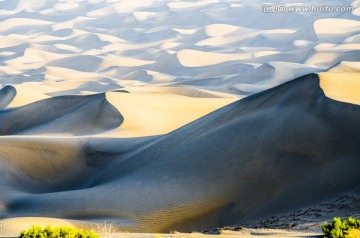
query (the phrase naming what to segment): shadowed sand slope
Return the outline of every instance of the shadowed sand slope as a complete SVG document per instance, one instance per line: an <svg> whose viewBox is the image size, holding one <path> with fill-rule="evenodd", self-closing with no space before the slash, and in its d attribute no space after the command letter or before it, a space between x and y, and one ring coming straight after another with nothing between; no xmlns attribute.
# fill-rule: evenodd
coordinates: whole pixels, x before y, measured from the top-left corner
<svg viewBox="0 0 360 238"><path fill-rule="evenodd" d="M2 155L0 176L2 189L0 196L0 216L4 218L15 217L51 217L100 222L104 220L115 223L121 231L155 232L175 230L185 231L199 230L262 218L266 216L289 211L327 199L336 194L358 188L360 164L359 133L360 106L336 101L326 97L322 89L317 75L311 74L233 103L163 136L130 139L84 138L80 137L60 143L61 139L22 138L22 143L12 144L13 137L2 137L4 147L0 151ZM32 144L33 150L30 159L13 153L6 154L6 143L23 149ZM48 179L38 178L42 170L28 172L28 164L41 164L46 160L48 165L43 170L49 172ZM61 155L70 162L62 164ZM102 101L96 95L93 102ZM67 151L68 155L64 155L61 151Z"/></svg>
<svg viewBox="0 0 360 238"><path fill-rule="evenodd" d="M10 86L6 86L0 90L0 109L2 109L9 105L14 98L16 94L16 89L14 87Z"/></svg>
<svg viewBox="0 0 360 238"><path fill-rule="evenodd" d="M123 119L121 115L106 99L104 94L100 94L89 96L68 96L56 97L35 102L31 104L16 108L3 110L0 111L0 135L23 134L45 134L62 133L74 135L83 135L97 133L112 129L118 126L122 123ZM1 91L4 91L4 102L6 102L8 95L12 95L14 91L6 90L10 88L8 86Z"/></svg>

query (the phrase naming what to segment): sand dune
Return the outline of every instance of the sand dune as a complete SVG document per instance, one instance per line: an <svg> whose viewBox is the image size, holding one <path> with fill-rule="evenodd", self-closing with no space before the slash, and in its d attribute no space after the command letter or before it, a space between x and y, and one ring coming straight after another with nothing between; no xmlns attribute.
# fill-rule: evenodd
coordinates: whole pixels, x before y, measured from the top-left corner
<svg viewBox="0 0 360 238"><path fill-rule="evenodd" d="M7 87L2 88L0 92L0 109L2 109L9 105L10 103L14 98L16 94L16 89L14 87L10 86L5 86Z"/></svg>
<svg viewBox="0 0 360 238"><path fill-rule="evenodd" d="M235 102L163 136L124 139L80 137L71 139L62 138L2 137L2 171L12 170L13 174L2 180L5 193L0 196L4 207L1 211L1 217L28 216L53 217L98 222L106 220L115 224L120 231L159 232L173 230L187 231L199 230L241 222L294 210L313 203L318 203L336 194L357 188L359 164L357 158L358 119L360 111L353 105L339 102L326 97L320 85L321 79L312 74ZM115 92L106 96L131 95L131 93ZM85 96L94 103L101 96ZM27 152L30 156L25 160L18 159ZM126 119L126 110L119 105L118 110L123 111Z"/></svg>
<svg viewBox="0 0 360 238"><path fill-rule="evenodd" d="M6 86L0 92L2 109L0 119L1 126L0 131L2 135L62 136L87 136L123 138L160 135L168 133L205 115L237 100L236 96L228 94L185 87L155 87L127 88L101 94L82 96L54 96L64 94L68 91L52 92L48 92L52 97L46 95L19 85L14 86ZM71 84L67 81L64 86L73 85L78 82ZM101 90L98 85L90 81L94 86ZM64 74L71 73L65 70Z"/></svg>
<svg viewBox="0 0 360 238"><path fill-rule="evenodd" d="M106 96L110 103L118 109L124 117L124 122L116 129L103 134L101 136L126 138L159 135L168 133L201 117L213 111L237 100L237 98L219 98L216 94L207 94L205 92L183 88L174 88L168 89L160 87L158 90L149 88L148 92L143 90L147 88L141 88L140 92L130 90L130 93L121 93L115 92L107 93Z"/></svg>
<svg viewBox="0 0 360 238"><path fill-rule="evenodd" d="M261 1L217 0L179 1L91 0L87 1L2 0L0 6L0 236L17 236L19 231L35 223L42 225L66 225L87 228L109 221L118 231L140 232L199 231L232 224L258 224L272 216L280 217L282 225L291 226L289 216L317 204L321 204L334 196L358 189L360 163L359 159L360 49L359 1L345 1L341 4L355 7L353 12L304 12L263 13ZM350 209L327 207L331 211L323 219L336 215L350 215ZM321 0L317 0L310 4L332 4ZM351 201L358 205L360 200L350 196ZM295 1L280 1L279 4L291 4Z"/></svg>
<svg viewBox="0 0 360 238"><path fill-rule="evenodd" d="M325 71L342 61L359 61L359 25L357 21L358 1L348 1L348 5L354 5L354 12L326 12L319 14L315 12L275 14L261 13L262 2L220 1L205 0L192 2L162 1L104 1L68 2L54 1L50 3L7 0L1 3L1 24L0 35L1 39L0 54L6 56L1 59L0 72L0 84L18 84L29 81L41 82L41 87L51 87L55 89L58 81L65 78L53 77L71 69L76 76L88 72L86 79L91 80L99 78L111 79L103 83L103 87L113 89L130 86L144 86L150 84L161 86L165 80L168 85L189 86L188 81L192 81L191 86L196 88L237 94L241 97L250 95L259 91L241 89L242 79L247 77L247 66L262 67L277 61L277 74L272 74L271 69L265 73L269 76L264 78L263 72L253 71L251 80L262 91L298 77L314 72ZM81 94L85 92L99 93L84 80L81 84L67 86L66 94ZM137 72L148 72L152 80L147 77L138 77ZM300 67L288 69L288 63L298 64ZM228 70L236 65L240 67L228 73ZM217 83L208 80L218 76ZM165 75L165 79L155 78L159 75ZM280 74L287 69L290 74ZM58 91L63 91L60 84ZM156 72L156 77L150 72Z"/></svg>
<svg viewBox="0 0 360 238"><path fill-rule="evenodd" d="M326 96L332 99L343 102L352 104L359 105L360 102L359 97L359 93L360 87L359 83L360 63L358 62L347 62L345 61L330 69L329 72L319 74L320 78L320 85L324 92Z"/></svg>
<svg viewBox="0 0 360 238"><path fill-rule="evenodd" d="M123 118L119 112L110 104L106 100L103 94L91 96L66 96L46 99L20 107L1 111L0 118L0 123L2 126L0 130L0 135L25 134L60 134L64 133L70 135L77 135L92 134L115 128L122 123Z"/></svg>
<svg viewBox="0 0 360 238"><path fill-rule="evenodd" d="M7 108L13 108L27 105L28 104L38 101L48 98L49 98L49 96L31 89L29 89L29 87L22 85L16 85L14 86L13 86L16 91L16 93L14 97L11 101L7 106Z"/></svg>
<svg viewBox="0 0 360 238"><path fill-rule="evenodd" d="M321 79L320 84L326 95L328 97L338 101L360 105L360 96L359 92L360 90L359 71L355 73L323 73L319 75Z"/></svg>
<svg viewBox="0 0 360 238"><path fill-rule="evenodd" d="M314 30L317 35L320 39L328 39L326 40L335 39L340 40L347 36L351 36L355 32L359 33L360 31L360 24L357 20L331 18L329 19L321 19L314 22Z"/></svg>
<svg viewBox="0 0 360 238"><path fill-rule="evenodd" d="M234 61L243 60L251 58L251 54L246 54L248 53L235 55L233 54L222 54L210 52L204 52L193 50L182 50L177 53L178 58L180 62L183 66L190 67L202 67L206 66L213 65L230 61Z"/></svg>

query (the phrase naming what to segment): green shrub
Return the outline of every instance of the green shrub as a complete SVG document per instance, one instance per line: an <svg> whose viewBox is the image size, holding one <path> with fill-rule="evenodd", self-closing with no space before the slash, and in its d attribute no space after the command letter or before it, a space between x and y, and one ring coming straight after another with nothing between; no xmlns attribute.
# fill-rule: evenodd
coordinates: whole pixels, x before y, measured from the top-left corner
<svg viewBox="0 0 360 238"><path fill-rule="evenodd" d="M53 228L50 226L45 227L44 229L39 226L32 226L29 230L25 231L22 231L19 237L20 238L99 238L99 235L96 234L91 231L90 232L86 232L80 229L67 227L61 227Z"/></svg>
<svg viewBox="0 0 360 238"><path fill-rule="evenodd" d="M334 238L347 238L351 230L356 230L360 229L360 220L356 220L355 218L350 218L343 220L339 218L335 217L331 223L326 223L322 225L322 231L324 232L325 236L325 237Z"/></svg>

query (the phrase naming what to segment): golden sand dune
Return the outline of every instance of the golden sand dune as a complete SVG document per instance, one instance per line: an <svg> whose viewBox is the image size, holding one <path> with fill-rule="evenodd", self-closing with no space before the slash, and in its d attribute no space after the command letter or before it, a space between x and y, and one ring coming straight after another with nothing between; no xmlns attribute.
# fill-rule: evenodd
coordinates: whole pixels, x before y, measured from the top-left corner
<svg viewBox="0 0 360 238"><path fill-rule="evenodd" d="M134 138L121 138L94 136L69 137L64 135L55 137L38 136L36 129L24 135L2 137L0 149L1 158L0 163L2 187L0 216L5 218L18 217L51 217L78 221L101 222L110 221L118 231L145 232L158 232L202 230L237 223L249 222L272 215L295 210L314 203L318 203L334 195L357 188L359 164L357 158L358 131L357 120L360 115L360 109L350 104L339 103L326 97L320 86L321 79L312 74L230 104L208 114L209 108L202 112L206 115L164 135ZM98 96L64 96L47 99L29 105L36 105L39 112L59 99L62 103L62 113L75 106L79 115L95 108L99 100L104 103L105 97ZM144 101L135 101L136 93L113 92L106 95L125 118L118 131L132 115L135 126L138 119L146 120L146 115L142 110L130 112L120 102L130 102L131 108L144 105ZM147 105L148 113L157 112L159 121L170 116L159 112L166 109ZM152 95L147 100L163 101L165 108L171 107L170 102L177 103L168 95L169 103ZM34 118L27 116L17 123L26 125ZM0 223L8 232L13 226L4 220ZM207 103L214 104L209 101L193 105L199 109ZM79 128L73 128L73 134L85 125L78 124ZM4 120L9 115L3 112L0 119ZM96 124L101 117L92 122ZM46 112L40 114L46 118ZM201 102L196 97L194 102ZM186 119L191 121L198 117ZM92 107L87 106L90 101Z"/></svg>
<svg viewBox="0 0 360 238"><path fill-rule="evenodd" d="M333 68L328 72L319 74L320 78L320 85L326 96L333 99L338 101L360 105L360 62L341 62L340 64Z"/></svg>
<svg viewBox="0 0 360 238"><path fill-rule="evenodd" d="M338 101L360 105L360 72L354 73L320 73L320 85L327 97L331 98Z"/></svg>
<svg viewBox="0 0 360 238"><path fill-rule="evenodd" d="M110 92L106 94L108 101L118 109L124 117L124 121L116 130L112 130L107 133L104 133L100 136L113 137L119 137L124 138L149 136L165 134L170 132L199 118L238 99L234 97L230 98L214 98L191 97L173 94L171 92L179 92L190 95L194 92L191 90L172 88L174 89L159 88L160 93L151 91L146 93L145 88L139 92L122 93L116 92ZM202 92L195 90L195 94L201 95Z"/></svg>
<svg viewBox="0 0 360 238"><path fill-rule="evenodd" d="M12 86L16 92L15 96L14 97L11 102L7 105L7 108L12 108L24 106L34 102L39 101L43 99L49 98L49 96L33 89L31 86L19 85L14 85L16 86Z"/></svg>

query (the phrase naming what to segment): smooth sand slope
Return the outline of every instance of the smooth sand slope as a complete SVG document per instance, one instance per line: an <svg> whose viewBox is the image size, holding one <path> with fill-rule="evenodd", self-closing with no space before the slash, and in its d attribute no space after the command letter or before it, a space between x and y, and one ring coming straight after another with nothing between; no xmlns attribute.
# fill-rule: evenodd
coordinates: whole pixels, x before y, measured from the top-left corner
<svg viewBox="0 0 360 238"><path fill-rule="evenodd" d="M239 99L235 97L223 98L216 97L216 93L212 94L188 88L173 88L173 90L164 87L162 90L156 89L161 92L144 91L127 93L111 92L106 93L107 100L119 110L125 118L122 124L115 130L111 130L97 136L116 137L126 138L150 136L156 135L166 134L207 114ZM179 95L175 93L185 94L190 96Z"/></svg>
<svg viewBox="0 0 360 238"><path fill-rule="evenodd" d="M230 224L251 222L269 216L284 213L326 200L336 195L358 188L359 172L358 136L360 128L357 122L360 115L360 106L341 102L326 97L320 86L318 75L312 74L235 102L165 135L139 138L120 138L78 137L67 138L47 137L1 137L1 160L2 192L0 196L2 217L52 217L95 222L109 221L116 225L119 231L158 232L201 230ZM1 114L2 118L6 118L8 114ZM3 227L10 223L3 222Z"/></svg>

